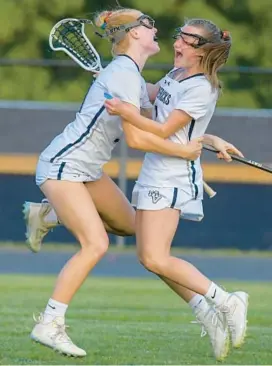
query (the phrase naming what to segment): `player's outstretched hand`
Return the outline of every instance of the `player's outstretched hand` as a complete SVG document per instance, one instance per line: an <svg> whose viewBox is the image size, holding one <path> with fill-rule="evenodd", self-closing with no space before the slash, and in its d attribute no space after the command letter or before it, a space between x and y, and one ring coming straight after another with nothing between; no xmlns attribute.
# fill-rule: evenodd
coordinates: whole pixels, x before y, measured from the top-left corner
<svg viewBox="0 0 272 366"><path fill-rule="evenodd" d="M241 151L238 150L235 146L228 142L220 138L219 138L214 141L213 146L215 149L219 151L220 152L216 155L219 159L223 159L227 162L231 162L232 160L231 156L229 154L237 155L241 157L244 157Z"/></svg>
<svg viewBox="0 0 272 366"><path fill-rule="evenodd" d="M195 160L200 157L202 151L203 143L202 145L203 140L203 137L193 139L185 145L185 153L184 158L187 160Z"/></svg>
<svg viewBox="0 0 272 366"><path fill-rule="evenodd" d="M122 114L126 109L126 105L120 99L116 98L111 98L113 99L106 99L105 103L104 104L106 108L108 113L111 115L118 115L122 116Z"/></svg>

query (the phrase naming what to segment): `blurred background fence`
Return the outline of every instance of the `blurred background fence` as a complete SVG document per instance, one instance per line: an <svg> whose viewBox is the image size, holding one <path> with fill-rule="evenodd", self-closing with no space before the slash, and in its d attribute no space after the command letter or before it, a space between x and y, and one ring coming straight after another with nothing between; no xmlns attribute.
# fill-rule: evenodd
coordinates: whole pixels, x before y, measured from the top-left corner
<svg viewBox="0 0 272 366"><path fill-rule="evenodd" d="M24 0L1 0L0 31L0 76L1 80L0 99L0 241L24 241L24 223L22 218L21 207L24 200L39 200L43 197L34 183L35 166L39 152L72 120L92 80L92 75L81 69L65 56L52 53L49 49L47 40L50 29L57 20L67 17L90 17L91 12L113 5L114 1L73 1L49 0L45 2ZM248 158L272 164L272 146L271 142L272 122L272 73L271 50L272 16L270 1L263 0L225 1L197 0L193 1L135 0L126 0L121 5L139 7L157 20L161 49L161 53L148 63L143 74L147 81L156 81L172 68L172 42L170 37L175 27L181 24L184 16L206 17L220 24L222 28L230 30L234 38L233 49L229 63L219 74L226 88L207 132L217 134L237 145ZM205 217L201 223L181 222L173 245L207 248L232 247L243 249L270 249L272 241L271 208L272 195L271 176L252 168L233 163L228 164L217 161L213 154L204 152L202 160L206 179L218 193L215 199L209 200L206 196L204 201ZM117 182L130 198L132 188L140 168L143 154L129 149L123 141L117 147L112 160L104 169ZM63 228L59 228L48 236L48 241L71 242L75 240ZM109 61L109 44L94 39L94 44L105 58L104 65ZM124 243L131 245L135 243L135 238L127 238ZM10 22L10 13L15 21ZM113 236L112 243L117 242Z"/></svg>

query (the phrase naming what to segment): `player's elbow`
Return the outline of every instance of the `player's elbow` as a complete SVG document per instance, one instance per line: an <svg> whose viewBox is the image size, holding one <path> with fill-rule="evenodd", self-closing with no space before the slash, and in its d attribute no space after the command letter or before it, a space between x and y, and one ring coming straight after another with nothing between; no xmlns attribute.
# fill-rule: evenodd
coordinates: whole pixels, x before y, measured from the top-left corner
<svg viewBox="0 0 272 366"><path fill-rule="evenodd" d="M159 137L160 137L164 139L168 138L170 136L168 131L166 130L164 125L162 125L160 126Z"/></svg>
<svg viewBox="0 0 272 366"><path fill-rule="evenodd" d="M140 139L138 135L136 134L132 134L128 136L126 136L126 141L129 147L133 149L138 149L140 145Z"/></svg>
<svg viewBox="0 0 272 366"><path fill-rule="evenodd" d="M130 148L143 151L146 151L147 147L149 146L148 135L147 133L141 131L137 131L137 133L134 133L129 136L129 138L127 138L127 143Z"/></svg>

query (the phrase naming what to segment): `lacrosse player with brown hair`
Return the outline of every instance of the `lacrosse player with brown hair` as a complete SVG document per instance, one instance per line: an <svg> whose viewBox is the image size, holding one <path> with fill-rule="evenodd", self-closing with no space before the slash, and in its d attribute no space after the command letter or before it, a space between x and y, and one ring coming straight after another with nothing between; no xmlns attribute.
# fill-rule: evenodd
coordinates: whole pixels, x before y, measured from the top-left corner
<svg viewBox="0 0 272 366"><path fill-rule="evenodd" d="M197 221L203 219L203 179L200 158L190 161L156 153L146 153L141 171L132 193L132 202L136 208L136 233L138 258L145 268L157 275L177 294L190 304L198 320L209 334L216 359L223 360L229 351L229 334L233 345L236 349L244 343L247 321L248 294L241 291L229 293L214 283L186 261L171 255L170 249L180 218ZM134 108L116 98L104 102L110 115L119 115L135 127L180 144L185 144L193 138L204 136L203 143L217 145L221 151L223 142L204 134L214 113L221 90L221 86L217 72L227 62L231 46L231 38L229 32L224 32L208 19L188 19L183 26L177 29L174 35L174 69L161 80L155 93L153 120L141 116ZM242 155L237 150L235 154Z"/></svg>

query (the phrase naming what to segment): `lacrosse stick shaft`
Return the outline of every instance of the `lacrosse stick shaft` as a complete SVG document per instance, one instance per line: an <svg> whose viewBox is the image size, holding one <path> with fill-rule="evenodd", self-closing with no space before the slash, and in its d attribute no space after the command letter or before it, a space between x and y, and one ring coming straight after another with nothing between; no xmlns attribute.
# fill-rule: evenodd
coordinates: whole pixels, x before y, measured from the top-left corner
<svg viewBox="0 0 272 366"><path fill-rule="evenodd" d="M267 172L270 173L272 173L272 167L270 167L266 165L252 160L235 155L231 154L229 154L233 160L237 161L244 164L248 165ZM204 145L203 148L204 149L211 152L218 153L219 151L212 147L208 145Z"/></svg>
<svg viewBox="0 0 272 366"><path fill-rule="evenodd" d="M203 182L203 186L206 193L208 194L209 198L212 198L218 193L212 189L204 180Z"/></svg>

